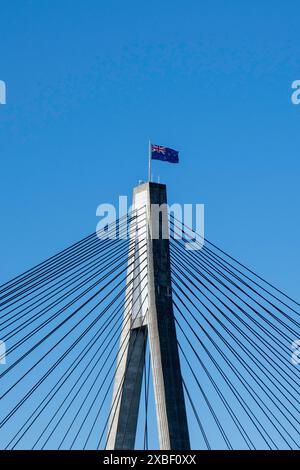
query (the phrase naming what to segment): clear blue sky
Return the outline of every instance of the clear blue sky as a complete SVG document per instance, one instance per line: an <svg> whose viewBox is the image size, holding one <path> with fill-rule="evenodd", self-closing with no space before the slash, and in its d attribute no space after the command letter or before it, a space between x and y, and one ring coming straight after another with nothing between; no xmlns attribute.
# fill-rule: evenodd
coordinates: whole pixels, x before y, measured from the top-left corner
<svg viewBox="0 0 300 470"><path fill-rule="evenodd" d="M299 300L300 255L299 242L299 175L300 169L299 146L300 107L291 104L291 82L300 78L299 2L219 0L215 1L173 0L143 2L135 0L87 0L79 2L64 0L17 0L8 3L2 0L0 6L0 79L7 83L7 104L0 107L1 202L0 263L0 284L96 229L96 205L105 202L115 203L119 195L131 195L132 187L147 176L147 146L149 137L156 143L180 150L181 163L177 166L154 162L154 175L168 184L170 202L205 203L205 235Z"/></svg>
<svg viewBox="0 0 300 470"><path fill-rule="evenodd" d="M181 164L177 166L155 163L154 171L168 184L170 201L201 203L206 204L206 235L229 250L295 296L299 286L299 139L300 107L290 104L291 82L300 77L299 63L300 49L297 0L288 3L261 1L153 1L146 4L136 1L54 1L18 1L1 3L0 49L1 53L0 79L7 82L7 106L0 106L1 198L2 231L0 237L1 282L92 231L96 224L95 209L102 202L115 202L119 194L131 194L131 188L147 174L147 143L149 135L156 143L172 146L181 151Z"/></svg>

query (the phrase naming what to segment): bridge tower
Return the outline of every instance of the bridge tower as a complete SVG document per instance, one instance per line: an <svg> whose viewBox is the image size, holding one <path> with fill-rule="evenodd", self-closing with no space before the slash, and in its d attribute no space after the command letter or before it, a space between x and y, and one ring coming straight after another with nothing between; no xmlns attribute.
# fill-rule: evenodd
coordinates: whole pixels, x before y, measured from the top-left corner
<svg viewBox="0 0 300 470"><path fill-rule="evenodd" d="M134 450L144 365L145 340L149 342L159 442L160 450L190 450L190 444L184 396L173 309L171 284L168 219L166 185L150 182L135 187L133 193L133 208L137 217L134 222L135 249L129 257L128 264L126 305L124 309L123 325L118 356L106 448L111 450L124 449Z"/></svg>

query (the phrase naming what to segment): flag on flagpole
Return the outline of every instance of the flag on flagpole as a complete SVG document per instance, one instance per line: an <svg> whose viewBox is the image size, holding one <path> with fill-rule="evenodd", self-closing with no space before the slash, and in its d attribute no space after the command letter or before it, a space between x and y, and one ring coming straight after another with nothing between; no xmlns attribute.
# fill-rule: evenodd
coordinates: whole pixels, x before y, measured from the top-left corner
<svg viewBox="0 0 300 470"><path fill-rule="evenodd" d="M167 147L161 146L155 144L151 144L151 159L154 160L158 160L173 163L179 163L179 152L173 149Z"/></svg>

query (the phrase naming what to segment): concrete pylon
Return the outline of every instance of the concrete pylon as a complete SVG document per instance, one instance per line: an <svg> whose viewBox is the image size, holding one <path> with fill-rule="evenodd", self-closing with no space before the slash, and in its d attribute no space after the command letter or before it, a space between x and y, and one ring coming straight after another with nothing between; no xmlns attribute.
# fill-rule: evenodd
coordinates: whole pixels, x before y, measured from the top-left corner
<svg viewBox="0 0 300 470"><path fill-rule="evenodd" d="M135 221L135 249L129 258L127 280L127 302L124 311L123 325L118 356L106 449L134 449L143 374L145 345L148 337L149 342L160 450L190 450L190 445L175 325L173 310L170 267L169 237L166 185L154 183L146 183L133 188L133 208L138 215Z"/></svg>

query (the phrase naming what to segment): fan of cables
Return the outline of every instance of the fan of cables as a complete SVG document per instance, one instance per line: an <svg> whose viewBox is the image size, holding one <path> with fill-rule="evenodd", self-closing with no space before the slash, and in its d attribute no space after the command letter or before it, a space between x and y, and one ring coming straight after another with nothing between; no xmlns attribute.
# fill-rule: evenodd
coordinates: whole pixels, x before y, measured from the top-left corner
<svg viewBox="0 0 300 470"><path fill-rule="evenodd" d="M30 449L99 448L104 447L109 417L112 384L118 368L117 359L122 328L123 310L133 293L133 289L138 289L141 281L135 284L135 273L146 258L146 240L140 251L139 263L130 262L135 246L135 220L139 217L140 230L146 227L144 214L140 212L121 218L106 228L105 236L94 233L1 286L0 291L0 323L1 339L6 347L5 358L6 366L0 369L0 413L1 447L5 449L26 448ZM126 283L127 275L132 274L131 281Z"/></svg>
<svg viewBox="0 0 300 470"><path fill-rule="evenodd" d="M292 362L292 343L300 337L299 304L251 270L206 239L199 244L199 249L186 250L186 243L195 238L193 231L171 216L170 227L171 258L174 307L186 398L190 415L190 431L198 427L198 434L191 432L194 448L263 449L299 449L300 441L299 421L300 417L300 370Z"/></svg>
<svg viewBox="0 0 300 470"><path fill-rule="evenodd" d="M112 401L114 380L121 362L120 351L125 350L129 340L123 313L133 298L138 303L137 316L147 297L143 292L147 287L147 220L143 211L131 213L106 227L106 239L94 233L29 270L0 286L0 338L5 344L5 367L0 367L0 424L2 449L102 449L106 447L113 419L112 412L116 407ZM170 214L170 249L173 304L191 444L193 449L297 449L300 445L300 378L299 367L292 360L292 344L300 338L299 303L205 238L196 250L186 250L186 243L195 237L193 231ZM136 447L145 449L157 447L151 367L151 352L145 336L140 362L144 370ZM135 255L137 218L139 228L144 236L139 244L139 253ZM123 383L122 379L114 400L120 399Z"/></svg>

